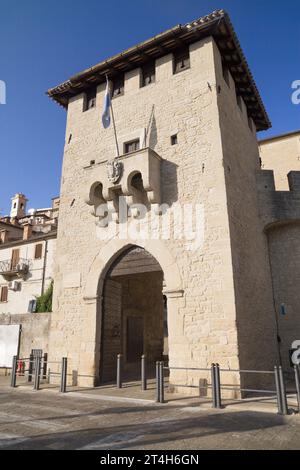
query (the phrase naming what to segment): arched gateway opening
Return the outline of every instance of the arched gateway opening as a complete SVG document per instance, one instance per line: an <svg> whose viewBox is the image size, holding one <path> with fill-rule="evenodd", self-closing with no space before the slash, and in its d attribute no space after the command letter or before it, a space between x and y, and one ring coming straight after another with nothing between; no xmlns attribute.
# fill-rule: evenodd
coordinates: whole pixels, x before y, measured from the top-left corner
<svg viewBox="0 0 300 470"><path fill-rule="evenodd" d="M121 253L110 267L105 276L102 288L101 305L101 328L99 374L101 384L116 380L116 360L119 353L123 354L123 375L126 380L137 380L140 376L140 365L141 355L145 353L150 369L154 367L155 361L168 358L168 343L167 310L166 298L163 294L163 283L164 275L161 267L157 260L147 251L142 247L132 246Z"/></svg>

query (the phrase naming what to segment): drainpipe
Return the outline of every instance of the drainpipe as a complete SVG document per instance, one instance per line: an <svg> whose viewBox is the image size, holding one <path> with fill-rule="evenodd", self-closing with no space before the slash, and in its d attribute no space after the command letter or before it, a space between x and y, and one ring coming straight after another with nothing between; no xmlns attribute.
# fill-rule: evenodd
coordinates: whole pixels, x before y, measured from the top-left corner
<svg viewBox="0 0 300 470"><path fill-rule="evenodd" d="M44 256L43 265L42 278L41 295L44 294L45 282L46 266L47 260L48 244L48 240L45 241L44 250Z"/></svg>

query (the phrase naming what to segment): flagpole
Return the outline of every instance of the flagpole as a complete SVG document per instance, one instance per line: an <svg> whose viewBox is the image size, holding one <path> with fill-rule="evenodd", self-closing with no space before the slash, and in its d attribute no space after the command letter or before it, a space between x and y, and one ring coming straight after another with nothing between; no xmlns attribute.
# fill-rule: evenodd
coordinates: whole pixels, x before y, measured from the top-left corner
<svg viewBox="0 0 300 470"><path fill-rule="evenodd" d="M111 112L113 125L115 141L117 151L117 155L118 157L120 156L119 151L119 147L117 137L115 122L113 109L112 102L112 98L111 101Z"/></svg>
<svg viewBox="0 0 300 470"><path fill-rule="evenodd" d="M112 100L112 96L110 96L110 101L111 113L113 125L115 141L117 153L118 158L120 155L119 151L119 147L117 137L115 122L113 109ZM106 79L108 83L109 81L108 76L106 74ZM110 85L109 87L109 93L110 91Z"/></svg>

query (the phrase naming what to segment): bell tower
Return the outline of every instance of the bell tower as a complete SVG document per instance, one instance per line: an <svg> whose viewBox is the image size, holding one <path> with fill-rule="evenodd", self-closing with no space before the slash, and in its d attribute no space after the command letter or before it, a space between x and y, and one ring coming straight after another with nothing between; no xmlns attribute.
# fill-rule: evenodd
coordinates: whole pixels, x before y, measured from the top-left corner
<svg viewBox="0 0 300 470"><path fill-rule="evenodd" d="M21 218L25 216L26 214L26 206L27 200L25 195L20 193L17 193L12 199L12 201L10 215L11 218Z"/></svg>

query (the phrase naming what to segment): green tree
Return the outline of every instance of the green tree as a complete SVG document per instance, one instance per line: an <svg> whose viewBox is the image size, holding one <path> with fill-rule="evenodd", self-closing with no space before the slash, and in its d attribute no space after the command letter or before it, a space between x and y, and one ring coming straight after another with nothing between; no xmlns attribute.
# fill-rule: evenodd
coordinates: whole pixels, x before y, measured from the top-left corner
<svg viewBox="0 0 300 470"><path fill-rule="evenodd" d="M50 284L45 293L35 299L37 300L36 311L37 313L46 312L52 312L52 306L53 286L53 282L52 280Z"/></svg>

